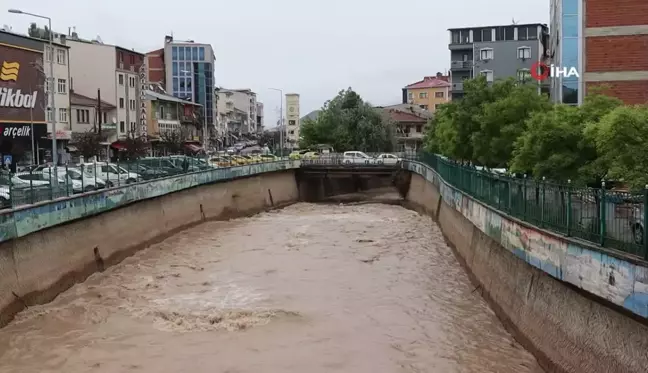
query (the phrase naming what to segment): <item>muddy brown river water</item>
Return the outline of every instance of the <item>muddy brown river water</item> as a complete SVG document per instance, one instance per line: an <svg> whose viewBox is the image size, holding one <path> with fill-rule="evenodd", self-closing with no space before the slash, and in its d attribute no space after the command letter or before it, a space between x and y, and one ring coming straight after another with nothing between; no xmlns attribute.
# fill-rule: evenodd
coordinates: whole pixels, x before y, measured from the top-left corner
<svg viewBox="0 0 648 373"><path fill-rule="evenodd" d="M93 372L199 372L262 373L285 372L313 373L322 372L376 373L385 372L411 372L542 373L534 357L510 336L473 286L445 243L437 226L430 219L398 206L373 204L353 205L317 205L301 203L280 210L226 222L210 222L182 232L69 289L50 304L29 308L0 332L0 373Z"/></svg>

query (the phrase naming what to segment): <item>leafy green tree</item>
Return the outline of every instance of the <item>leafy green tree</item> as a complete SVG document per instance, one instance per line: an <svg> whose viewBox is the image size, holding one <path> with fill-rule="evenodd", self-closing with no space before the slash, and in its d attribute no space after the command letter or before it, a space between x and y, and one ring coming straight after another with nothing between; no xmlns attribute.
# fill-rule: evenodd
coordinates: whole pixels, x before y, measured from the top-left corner
<svg viewBox="0 0 648 373"><path fill-rule="evenodd" d="M588 156L583 156L581 149L588 144L583 139L583 125L579 108L567 105L556 105L553 109L547 112L534 112L527 123L527 129L516 141L512 160L510 164L510 171L518 173L527 173L536 178L546 177L551 180L564 182L570 179L575 180L581 167L589 161Z"/></svg>
<svg viewBox="0 0 648 373"><path fill-rule="evenodd" d="M538 95L538 84L519 84L511 79L495 82L492 87L494 101L484 103L475 119L479 126L472 134L471 141L473 148L473 159L478 163L488 167L506 167L511 160L515 142L526 130L527 119L535 112L551 110L551 103L546 95Z"/></svg>
<svg viewBox="0 0 648 373"><path fill-rule="evenodd" d="M390 151L395 147L395 128L393 124L368 103L363 101L358 94L350 88L340 92L336 97L325 103L316 119L307 119L301 124L300 133L300 148L306 148L319 144L330 144L337 151L357 150L373 152Z"/></svg>
<svg viewBox="0 0 648 373"><path fill-rule="evenodd" d="M625 181L634 189L643 189L648 182L648 134L648 107L642 106L618 106L603 117L595 128L594 134L589 134L595 138L596 148L603 162L608 168L607 177L614 180ZM590 131L595 127L591 126Z"/></svg>

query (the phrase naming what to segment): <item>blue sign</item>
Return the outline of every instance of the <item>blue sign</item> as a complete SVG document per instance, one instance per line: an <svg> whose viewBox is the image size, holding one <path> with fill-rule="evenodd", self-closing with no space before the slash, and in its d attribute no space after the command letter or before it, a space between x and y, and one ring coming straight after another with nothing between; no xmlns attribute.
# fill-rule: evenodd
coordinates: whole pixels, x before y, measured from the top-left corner
<svg viewBox="0 0 648 373"><path fill-rule="evenodd" d="M12 155L4 155L3 158L3 164L7 165L11 165L12 163Z"/></svg>

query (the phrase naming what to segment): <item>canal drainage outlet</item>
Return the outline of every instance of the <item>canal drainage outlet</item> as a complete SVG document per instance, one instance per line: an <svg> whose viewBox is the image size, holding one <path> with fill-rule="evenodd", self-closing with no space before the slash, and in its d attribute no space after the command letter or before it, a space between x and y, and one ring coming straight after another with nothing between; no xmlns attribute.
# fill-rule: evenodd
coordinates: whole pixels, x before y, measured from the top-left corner
<svg viewBox="0 0 648 373"><path fill-rule="evenodd" d="M156 311L152 313L156 323L161 329L169 331L198 331L215 330L236 331L245 330L254 327L268 324L270 321L280 319L292 319L301 318L300 313L278 309L272 309L270 310L226 310L185 313L173 311L174 312Z"/></svg>

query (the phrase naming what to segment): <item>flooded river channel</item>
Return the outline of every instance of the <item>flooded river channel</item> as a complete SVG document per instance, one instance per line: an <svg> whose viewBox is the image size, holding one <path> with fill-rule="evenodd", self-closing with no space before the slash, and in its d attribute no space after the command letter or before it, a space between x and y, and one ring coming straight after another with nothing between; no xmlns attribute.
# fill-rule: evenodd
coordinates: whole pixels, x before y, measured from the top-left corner
<svg viewBox="0 0 648 373"><path fill-rule="evenodd" d="M280 210L226 222L210 222L182 232L69 289L50 304L28 308L0 332L0 373L152 372L303 373L336 372L357 373L408 372L542 373L535 359L508 334L474 287L444 242L437 226L428 218L397 206L373 204L353 205L317 205L301 203Z"/></svg>

